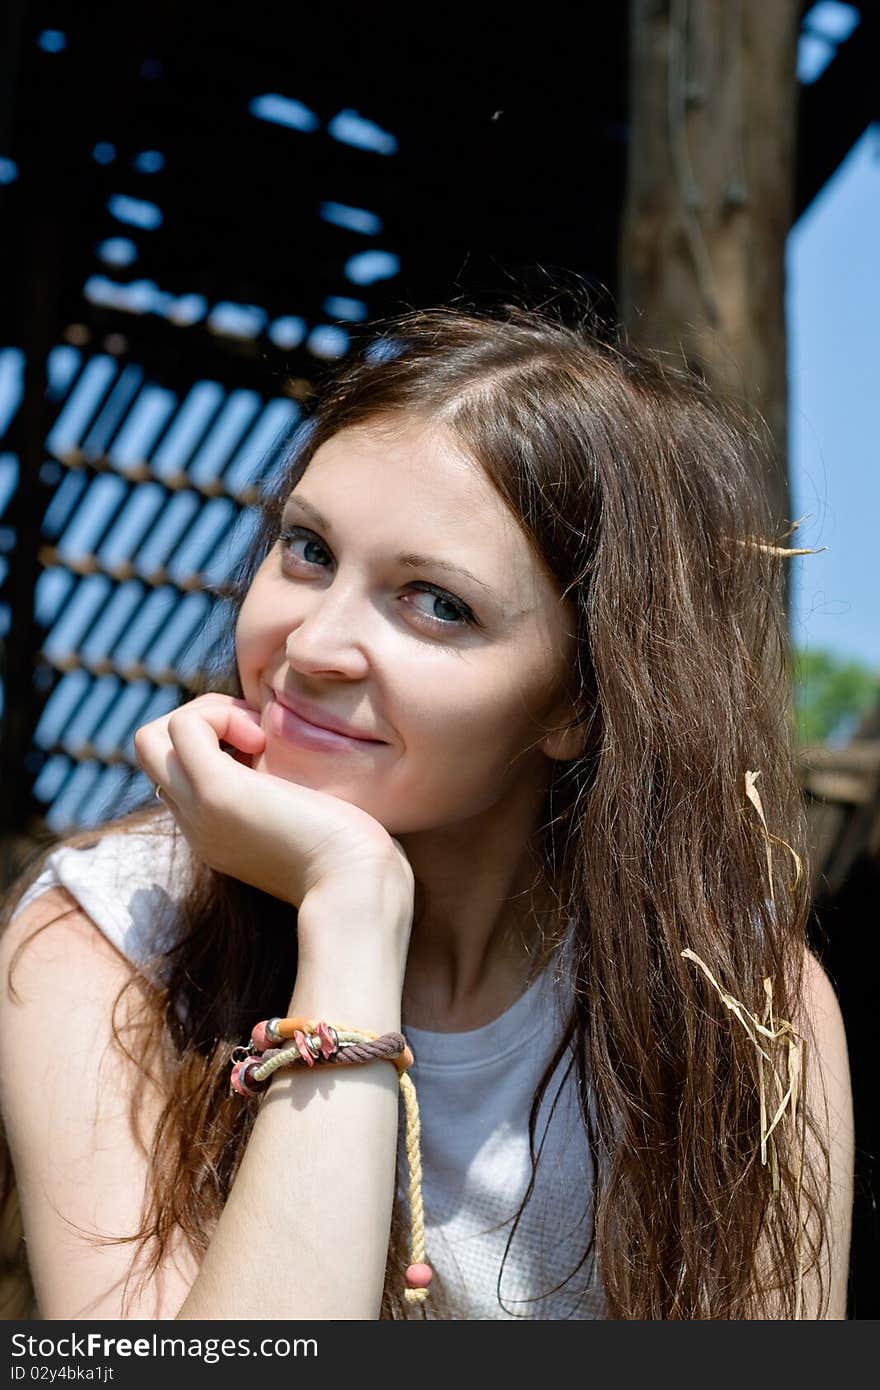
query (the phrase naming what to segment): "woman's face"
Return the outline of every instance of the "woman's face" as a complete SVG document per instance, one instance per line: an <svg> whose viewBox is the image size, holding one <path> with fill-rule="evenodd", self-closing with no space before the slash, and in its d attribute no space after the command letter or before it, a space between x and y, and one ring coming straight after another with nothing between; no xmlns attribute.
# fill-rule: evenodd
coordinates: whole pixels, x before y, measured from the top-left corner
<svg viewBox="0 0 880 1390"><path fill-rule="evenodd" d="M286 503L282 532L254 578L235 628L237 659L244 698L261 713L268 744L255 766L354 803L396 835L453 825L478 815L528 783L547 780L548 758L574 756L563 735L545 736L568 712L559 699L560 678L571 656L570 615L516 522L482 472L437 425L383 421L339 432L319 448ZM341 721L372 742L313 735L280 705L273 692L314 718Z"/></svg>

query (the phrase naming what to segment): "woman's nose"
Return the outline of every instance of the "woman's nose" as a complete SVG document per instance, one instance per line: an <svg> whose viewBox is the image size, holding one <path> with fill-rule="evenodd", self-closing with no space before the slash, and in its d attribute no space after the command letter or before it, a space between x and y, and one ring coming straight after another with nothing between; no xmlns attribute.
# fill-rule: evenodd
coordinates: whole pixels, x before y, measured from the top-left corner
<svg viewBox="0 0 880 1390"><path fill-rule="evenodd" d="M302 608L285 641L285 655L291 667L307 675L330 674L343 675L350 679L363 678L369 666L364 643L364 608L352 585L345 589L336 581L331 587L301 597Z"/></svg>

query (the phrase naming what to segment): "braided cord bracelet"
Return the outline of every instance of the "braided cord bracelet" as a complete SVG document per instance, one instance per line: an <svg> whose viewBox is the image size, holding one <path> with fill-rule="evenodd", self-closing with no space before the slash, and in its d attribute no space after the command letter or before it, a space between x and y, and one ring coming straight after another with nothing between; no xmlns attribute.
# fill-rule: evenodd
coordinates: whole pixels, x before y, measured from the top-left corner
<svg viewBox="0 0 880 1390"><path fill-rule="evenodd" d="M403 1035L397 1032L377 1035L358 1029L332 1027L324 1022L295 1016L291 1018L271 1018L254 1026L249 1044L233 1049L230 1091L246 1097L257 1096L267 1089L272 1076L276 1071L288 1066L356 1065L379 1059L391 1061L396 1066L405 1112L405 1145L409 1178L408 1189L410 1224L410 1263L406 1271L407 1286L403 1295L408 1302L421 1303L427 1298L433 1271L425 1261L424 1215L421 1186L420 1121L415 1086L407 1071L415 1059Z"/></svg>

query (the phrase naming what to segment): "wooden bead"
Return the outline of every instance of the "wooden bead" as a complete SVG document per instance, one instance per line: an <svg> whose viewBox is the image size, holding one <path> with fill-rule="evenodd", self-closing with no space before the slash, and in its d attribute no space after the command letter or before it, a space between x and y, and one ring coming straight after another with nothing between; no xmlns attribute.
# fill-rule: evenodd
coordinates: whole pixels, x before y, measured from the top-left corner
<svg viewBox="0 0 880 1390"><path fill-rule="evenodd" d="M408 1286L412 1288L427 1288L431 1283L433 1276L433 1269L427 1263L416 1263L410 1265L406 1271L406 1278Z"/></svg>
<svg viewBox="0 0 880 1390"><path fill-rule="evenodd" d="M259 1053L263 1053L269 1048L277 1045L277 1040L270 1039L267 1034L267 1025L268 1021L264 1021L257 1024L252 1031L251 1037L254 1045Z"/></svg>

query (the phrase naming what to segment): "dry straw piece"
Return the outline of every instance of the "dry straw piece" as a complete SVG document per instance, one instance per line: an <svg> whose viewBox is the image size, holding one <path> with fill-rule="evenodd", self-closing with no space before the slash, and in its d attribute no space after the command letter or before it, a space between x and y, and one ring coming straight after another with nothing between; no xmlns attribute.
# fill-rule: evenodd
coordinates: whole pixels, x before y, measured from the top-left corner
<svg viewBox="0 0 880 1390"><path fill-rule="evenodd" d="M803 1106L798 1110L805 1072L805 1040L788 1020L774 1019L772 980L768 977L763 980L765 999L763 1012L760 1018L734 996L723 989L707 964L689 947L681 952L682 957L695 963L713 987L721 1001L740 1023L759 1053L760 1149L761 1164L770 1166L772 1196L776 1197L780 1190L779 1166L774 1133L788 1112L793 1140L797 1145L796 1206L798 1221L798 1264L795 1319L801 1316L803 1268L801 1253L802 1224L801 1203L805 1134ZM772 841L783 845L793 856L796 866L795 887L803 871L802 862L792 847L769 832L760 796L755 785L760 771L747 771L745 775L745 794L757 810L765 839L771 904L776 915L772 870ZM776 1110L768 1124L767 1068L769 1068L770 1091L776 1093ZM780 1049L784 1050L781 1059L778 1055Z"/></svg>
<svg viewBox="0 0 880 1390"><path fill-rule="evenodd" d="M822 553L827 550L827 546L816 548L786 548L770 542L756 540L752 538L736 538L738 544L761 550L773 555L784 557ZM805 518L804 516L793 523L787 532L783 533L783 539L793 534Z"/></svg>

